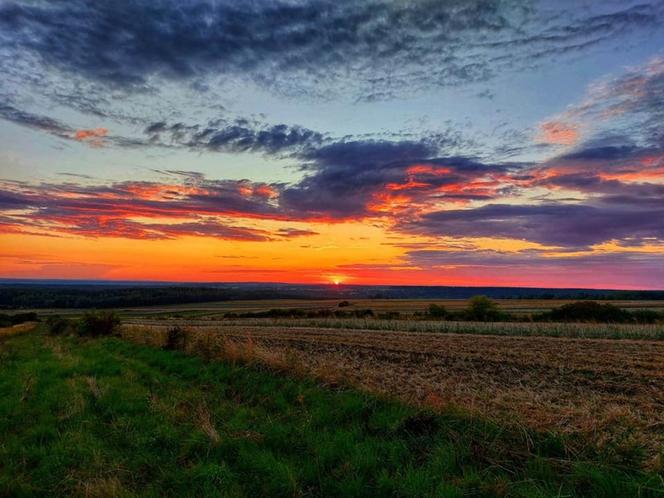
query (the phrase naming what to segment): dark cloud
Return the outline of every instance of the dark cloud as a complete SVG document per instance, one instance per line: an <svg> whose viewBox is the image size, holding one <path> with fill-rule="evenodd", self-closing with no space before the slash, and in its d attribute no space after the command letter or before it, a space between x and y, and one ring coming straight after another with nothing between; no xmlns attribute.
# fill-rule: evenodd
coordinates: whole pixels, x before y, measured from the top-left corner
<svg viewBox="0 0 664 498"><path fill-rule="evenodd" d="M571 254L559 254L543 251L532 251L506 252L476 249L465 251L430 250L410 251L406 256L404 266L415 267L429 275L438 274L452 279L455 275L461 281L478 279L514 285L539 286L544 282L551 286L566 287L576 286L580 282L588 286L608 288L624 288L628 287L661 289L664 276L664 254L634 250L618 252L587 252Z"/></svg>
<svg viewBox="0 0 664 498"><path fill-rule="evenodd" d="M264 231L224 224L214 220L188 222L167 224L163 223L141 223L121 218L115 219L103 219L91 217L70 219L71 224L65 227L63 231L71 235L79 235L89 237L117 237L135 239L172 239L186 236L209 237L227 240L248 241L264 241L269 240L268 234Z"/></svg>
<svg viewBox="0 0 664 498"><path fill-rule="evenodd" d="M503 175L517 165L488 165L469 158L458 157L442 158L437 156L440 145L425 141L339 141L314 150L304 155L306 175L300 182L285 189L281 197L283 206L299 212L316 213L323 217L339 218L367 216L371 211L370 204L394 195L406 196L412 194L414 204L425 201L427 196L434 195L451 199L485 198L491 195L490 188L474 189L467 184L482 177ZM463 193L459 191L463 186L467 189Z"/></svg>
<svg viewBox="0 0 664 498"><path fill-rule="evenodd" d="M285 238L291 238L318 235L318 232L312 231L314 230L291 228L280 228L275 234L279 236Z"/></svg>
<svg viewBox="0 0 664 498"><path fill-rule="evenodd" d="M183 170L158 171L167 178L161 182L119 182L94 186L74 183L31 185L7 182L0 200L3 211L27 210L28 214L13 214L16 224L34 227L55 226L81 226L102 219L125 220L117 229L121 233L141 229L144 236L168 234L167 226L134 225L134 218L171 218L195 225L181 225L181 233L217 233L218 221L211 226L191 217L231 217L295 221L335 221L379 218L397 232L438 237L490 237L520 239L568 248L581 248L608 241L637 241L664 237L664 185L649 179L661 177L664 154L656 149L631 145L582 148L541 164L505 163L494 164L463 156L440 157L446 140L341 140L323 139L278 141L278 145L266 145L253 134L245 146L274 154L285 153L300 163L304 176L293 184L252 182L248 180L210 180L200 173ZM199 128L155 123L146 131L162 141L165 133L184 144L191 143L194 136L208 136ZM306 231L285 228L272 235L280 238L312 234ZM550 198L540 196L537 204L523 196L536 189L545 190ZM578 192L578 199L570 203L563 200L568 192ZM230 140L228 147L240 147ZM251 233L258 238L268 235Z"/></svg>
<svg viewBox="0 0 664 498"><path fill-rule="evenodd" d="M444 250L409 250L405 260L410 264L425 268L442 267L456 267L463 266L497 268L504 267L513 269L539 267L554 267L559 269L580 267L591 268L602 268L613 267L618 264L633 264L642 265L653 268L664 263L664 255L648 252L594 253L587 252L578 254L552 254L548 251L530 250L512 252L491 250L480 250L476 249L464 251ZM664 272L663 266L660 272Z"/></svg>
<svg viewBox="0 0 664 498"><path fill-rule="evenodd" d="M0 102L0 118L14 123L23 126L54 135L61 138L72 138L73 129L57 120L41 115L32 113L19 109L8 103L4 103Z"/></svg>
<svg viewBox="0 0 664 498"><path fill-rule="evenodd" d="M536 8L536 3L507 0L438 1L424 0L413 2L332 0L239 2L202 0L117 0L109 3L72 0L65 2L6 1L0 8L0 36L4 45L15 54L29 53L38 57L42 63L85 78L124 87L145 88L153 77L177 79L189 78L204 86L197 78L213 73L253 79L256 83L289 93L326 93L325 88L338 84L356 89L362 99L388 98L398 91L486 80L498 72L518 69L602 43L614 43L635 28L659 28L662 18L663 3L655 1L636 5L607 4L598 9L579 9L574 4Z"/></svg>
<svg viewBox="0 0 664 498"><path fill-rule="evenodd" d="M297 126L290 126L282 124L274 125L267 125L259 123L252 123L245 120L237 120L229 122L224 120L215 120L206 126L192 125L187 125L180 123L169 124L163 121L152 123L145 128L144 132L148 136L150 145L161 145L185 147L195 150L205 150L219 152L258 152L270 154L276 154L284 152L293 152L320 145L325 137L321 133Z"/></svg>
<svg viewBox="0 0 664 498"><path fill-rule="evenodd" d="M249 233L228 231L228 223L219 222L220 217L237 217L282 219L286 217L273 203L272 198L276 194L275 187L262 183L254 183L247 181L202 181L195 185L185 181L180 183L136 182L121 182L105 185L84 185L69 183L29 185L15 182L4 182L2 186L3 194L0 198L0 206L4 213L11 218L16 226L46 229L68 233L92 233L104 226L109 235L114 229L122 236L128 236L135 230L137 238L161 237L180 232L184 234L215 234L219 236ZM137 218L149 220L167 218L179 221L176 225L151 223L147 221L137 222Z"/></svg>
<svg viewBox="0 0 664 498"><path fill-rule="evenodd" d="M664 237L664 203L653 209L630 209L624 206L599 206L579 204L559 204L552 203L539 205L517 205L491 204L473 209L468 209L437 211L425 214L415 221L399 223L398 228L406 232L432 236L467 237L489 237L527 240L548 245L571 247L583 247L615 239L635 238Z"/></svg>

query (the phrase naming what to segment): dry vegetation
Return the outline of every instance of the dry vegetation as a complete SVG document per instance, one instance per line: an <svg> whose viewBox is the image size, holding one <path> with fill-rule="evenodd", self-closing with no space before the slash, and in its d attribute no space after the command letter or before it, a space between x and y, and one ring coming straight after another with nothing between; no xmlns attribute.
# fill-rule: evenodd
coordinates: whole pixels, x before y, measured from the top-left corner
<svg viewBox="0 0 664 498"><path fill-rule="evenodd" d="M0 328L0 338L14 335L30 331L30 330L34 329L37 324L36 322L26 322L8 327Z"/></svg>
<svg viewBox="0 0 664 498"><path fill-rule="evenodd" d="M188 352L208 358L223 358L233 361L262 363L302 375L312 375L330 383L350 384L365 390L443 409L458 407L498 421L520 424L536 429L582 435L581 440L598 445L605 451L613 452L616 461L642 448L646 448L648 465L661 470L664 438L664 342L651 340L621 340L475 335L295 327L259 326L245 324L241 326L190 326L182 331L185 339L181 346ZM132 341L164 347L171 324L126 324L121 334ZM496 327L518 324L481 324ZM456 325L443 322L438 326Z"/></svg>

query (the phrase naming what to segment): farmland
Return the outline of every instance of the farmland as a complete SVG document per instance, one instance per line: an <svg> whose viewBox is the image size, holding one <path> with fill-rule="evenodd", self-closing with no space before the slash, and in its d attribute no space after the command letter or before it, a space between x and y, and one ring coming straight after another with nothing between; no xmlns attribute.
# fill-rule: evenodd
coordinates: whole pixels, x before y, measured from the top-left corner
<svg viewBox="0 0 664 498"><path fill-rule="evenodd" d="M394 397L406 402L438 408L459 407L500 422L514 421L534 429L571 433L600 445L614 446L616 451L626 451L632 446L644 449L651 458L659 458L664 439L664 341L554 338L550 337L389 331L243 325L192 326L183 330L187 337L184 349L222 358L226 356L248 356L247 360L280 366L285 369L317 377L328 382L348 384L365 391ZM123 329L123 335L134 342L163 346L169 324L152 325L128 324Z"/></svg>
<svg viewBox="0 0 664 498"><path fill-rule="evenodd" d="M122 316L143 318L150 317L221 318L227 313L263 312L273 309L301 309L305 310L338 309L339 299L272 299L268 300L234 300L199 303L120 308L116 309ZM407 315L425 311L430 304L442 305L451 311L463 310L468 304L468 299L351 299L346 310L371 309L376 312L398 312ZM574 301L567 299L496 299L495 301L500 309L520 316L526 316L532 313L546 311ZM643 309L664 312L664 300L617 300L603 301L599 302L609 303L624 309L634 310ZM82 312L77 309L50 308L38 310L43 313L73 314L77 315Z"/></svg>
<svg viewBox="0 0 664 498"><path fill-rule="evenodd" d="M664 328L659 317L661 302L619 301L627 316L644 309L656 312L653 323L577 323L533 321L537 314L566 305L568 301L499 300L500 317L514 321L469 321L463 318L469 301L380 300L334 301L281 300L226 302L123 309L116 312L37 310L43 324L35 323L31 313L6 315L6 322L27 321L0 330L0 487L6 495L102 496L448 496L663 496L664 487ZM445 318L432 320L431 303L451 311ZM355 310L372 309L372 316L350 319ZM301 310L290 319L288 310Z"/></svg>
<svg viewBox="0 0 664 498"><path fill-rule="evenodd" d="M526 399L536 386L528 380L528 368L541 381L551 380L540 373L545 362L560 370L560 356L579 352L573 341L556 355L545 343L529 342L526 346L540 348L525 360L518 360L506 338L472 336L473 342L456 336L412 338L348 332L342 337L332 331L254 329L190 330L183 352L162 350L168 331L131 326L120 331L123 339L48 335L43 326L0 339L0 487L3 496L472 496L661 496L664 484L654 446L621 431L608 431L606 441L590 444L576 432L545 430L553 421L529 416L527 408L543 402L552 407L551 390L540 399ZM645 378L661 366L660 350L654 345L650 354L618 371L602 386L599 378L584 385L580 358L574 358L557 393L576 385L575 390L557 404L569 421L582 414L572 409L582 394L611 396L610 383L621 389L636 383L625 399L637 402L632 412L648 409ZM415 395L428 382L418 362L438 362L438 378L470 376L457 390L457 403L470 394L480 408L452 406L453 399L421 391L419 399L403 403L388 390ZM526 423L509 422L499 414L483 416L481 404L489 389L504 385L494 397L524 411ZM610 356L617 361L634 359L636 346L624 350L592 344L593 360L605 359L594 369L598 377L605 374ZM604 423L613 424L625 415L624 408ZM378 375L378 368L389 366L395 370ZM493 377L483 394L477 387ZM332 371L325 359L341 362ZM643 422L657 425L656 414ZM479 351L487 351L486 361L478 359ZM548 355L538 364L539 354ZM653 408L661 398L649 402Z"/></svg>

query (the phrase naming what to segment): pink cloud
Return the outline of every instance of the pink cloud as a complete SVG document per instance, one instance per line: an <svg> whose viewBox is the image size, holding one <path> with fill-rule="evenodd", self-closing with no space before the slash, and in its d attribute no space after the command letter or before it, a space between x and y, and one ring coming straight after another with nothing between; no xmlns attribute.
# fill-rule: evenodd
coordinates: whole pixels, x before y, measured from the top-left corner
<svg viewBox="0 0 664 498"><path fill-rule="evenodd" d="M101 128L87 129L80 129L75 132L73 137L75 140L87 143L94 147L100 147L104 145L104 140L108 133L108 128L99 127Z"/></svg>
<svg viewBox="0 0 664 498"><path fill-rule="evenodd" d="M552 120L540 124L540 131L536 138L536 142L560 145L574 145L579 139L580 135L577 126L558 121Z"/></svg>

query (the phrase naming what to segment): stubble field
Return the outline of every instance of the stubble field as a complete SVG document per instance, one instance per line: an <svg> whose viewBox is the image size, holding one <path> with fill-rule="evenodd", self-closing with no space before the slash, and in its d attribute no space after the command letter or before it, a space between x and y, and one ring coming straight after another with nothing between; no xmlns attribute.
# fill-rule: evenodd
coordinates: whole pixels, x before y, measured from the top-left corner
<svg viewBox="0 0 664 498"><path fill-rule="evenodd" d="M233 323L184 326L182 348L199 355L266 364L301 375L314 376L328 383L350 385L365 391L441 410L461 409L498 422L524 426L534 430L570 434L581 444L592 444L614 454L616 461L633 452L643 452L645 466L661 466L664 435L664 342L656 340L603 339L417 332L292 326L256 326L255 320L244 324ZM123 336L136 342L162 346L174 324L187 322L149 321L124 325Z"/></svg>

